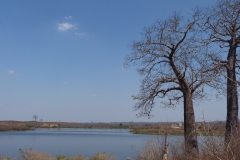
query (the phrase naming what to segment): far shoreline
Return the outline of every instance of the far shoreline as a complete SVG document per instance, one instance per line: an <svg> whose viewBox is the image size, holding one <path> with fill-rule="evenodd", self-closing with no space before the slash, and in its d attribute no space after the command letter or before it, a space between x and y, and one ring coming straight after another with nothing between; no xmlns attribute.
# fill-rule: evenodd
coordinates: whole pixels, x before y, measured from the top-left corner
<svg viewBox="0 0 240 160"><path fill-rule="evenodd" d="M184 127L183 129L182 123L176 122L159 122L161 123L153 122L115 122L105 123L101 122L97 123L89 122L91 123L66 122L50 122L28 121L0 121L0 132L15 131L28 131L33 130L36 128L74 128L97 129L127 129L133 134L159 135L169 135L182 136L184 132ZM198 135L207 136L222 136L224 132L225 127L225 123L221 121L217 122L198 122L196 123L197 127L197 131ZM205 125L207 124L209 127L211 124L211 128L207 130Z"/></svg>

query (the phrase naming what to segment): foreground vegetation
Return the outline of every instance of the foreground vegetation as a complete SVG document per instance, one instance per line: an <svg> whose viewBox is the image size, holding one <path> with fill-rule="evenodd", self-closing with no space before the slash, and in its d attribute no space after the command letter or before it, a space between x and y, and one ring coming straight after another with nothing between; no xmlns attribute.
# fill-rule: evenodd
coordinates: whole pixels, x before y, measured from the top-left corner
<svg viewBox="0 0 240 160"><path fill-rule="evenodd" d="M179 140L176 140L165 143L164 139L159 139L149 140L147 144L144 147L144 149L140 151L137 155L137 156L136 160L239 160L240 158L240 152L239 144L240 146L239 138L232 139L230 143L226 144L223 138L222 137L214 136L210 136L206 137L202 137L198 138L199 142L199 155L196 157L192 157L186 154L185 153L184 143L183 139Z"/></svg>
<svg viewBox="0 0 240 160"><path fill-rule="evenodd" d="M106 152L98 153L90 158L85 158L84 156L80 155L78 155L74 157L56 156L55 157L50 155L46 153L38 152L39 151L28 150L24 151L20 150L20 153L18 158L14 158L14 159L19 160L116 160L116 156L110 154L104 153ZM9 159L11 158L7 157L0 156L0 160L11 160Z"/></svg>

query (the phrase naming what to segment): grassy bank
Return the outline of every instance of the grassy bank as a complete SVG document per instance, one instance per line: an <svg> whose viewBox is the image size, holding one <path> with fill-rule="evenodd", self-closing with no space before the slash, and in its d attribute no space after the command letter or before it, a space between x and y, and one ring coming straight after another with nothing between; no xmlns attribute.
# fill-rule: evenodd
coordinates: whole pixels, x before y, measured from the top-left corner
<svg viewBox="0 0 240 160"><path fill-rule="evenodd" d="M156 126L133 126L129 131L135 134L143 134L160 135L166 135L164 134L171 135L183 135L184 133L184 127L182 126L174 126L168 123L164 124ZM198 135L207 136L222 136L225 131L225 123L213 123L207 122L209 123L203 122L200 122L196 123L196 130Z"/></svg>
<svg viewBox="0 0 240 160"><path fill-rule="evenodd" d="M11 121L0 121L0 131L22 131L31 130L35 128L35 122L27 122Z"/></svg>
<svg viewBox="0 0 240 160"><path fill-rule="evenodd" d="M183 131L184 131L182 127L180 128L172 129L174 128L168 127L160 127L162 128L158 127L153 128L140 127L137 127L133 128L129 131L132 132L134 134L144 134L159 135L165 135L167 130L167 134L172 135L183 135Z"/></svg>
<svg viewBox="0 0 240 160"><path fill-rule="evenodd" d="M110 129L108 128L114 129L118 129L116 128L123 129L127 129L130 127L126 125L124 126L120 123L86 123L68 122L44 122L26 121L0 121L0 131L21 131L32 130L36 128L98 128L105 129L103 128Z"/></svg>

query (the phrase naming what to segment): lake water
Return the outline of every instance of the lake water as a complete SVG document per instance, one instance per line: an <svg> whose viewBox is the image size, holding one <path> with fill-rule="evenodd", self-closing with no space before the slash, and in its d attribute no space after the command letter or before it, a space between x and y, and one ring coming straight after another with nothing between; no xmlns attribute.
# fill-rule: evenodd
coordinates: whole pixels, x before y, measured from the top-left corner
<svg viewBox="0 0 240 160"><path fill-rule="evenodd" d="M128 131L130 130L120 129L82 129L78 128L74 129L66 128L56 129L50 128L52 129L36 129L32 131L20 131L4 132L0 132L0 155L5 156L9 156L13 158L19 156L19 149L25 150L26 149L30 149L51 154L53 156L59 155L70 156L75 156L80 154L87 158L90 157L98 152L104 152L111 153L117 156L118 160L123 160L127 157L135 158L137 151L141 149L149 139L157 137L153 135L145 135L133 134Z"/></svg>

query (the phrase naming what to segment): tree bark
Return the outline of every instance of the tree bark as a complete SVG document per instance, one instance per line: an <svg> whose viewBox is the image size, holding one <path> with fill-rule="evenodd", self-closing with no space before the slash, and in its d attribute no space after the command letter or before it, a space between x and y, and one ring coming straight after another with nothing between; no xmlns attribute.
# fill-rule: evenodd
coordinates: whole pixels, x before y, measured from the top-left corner
<svg viewBox="0 0 240 160"><path fill-rule="evenodd" d="M194 158L198 156L199 154L197 138L197 135L195 125L195 120L193 104L192 91L188 83L184 77L179 71L175 65L172 59L170 59L170 64L174 72L180 83L184 99L184 131L185 149L185 153L187 157Z"/></svg>
<svg viewBox="0 0 240 160"><path fill-rule="evenodd" d="M199 151L198 150L197 133L196 135L195 120L194 111L192 98L192 94L190 90L183 93L184 95L184 130L185 148L186 156L190 157L194 157L198 156Z"/></svg>
<svg viewBox="0 0 240 160"><path fill-rule="evenodd" d="M238 129L238 94L237 89L236 74L235 70L236 58L236 47L232 45L229 50L228 55L227 75L227 116L226 125L225 142L228 144L232 137L233 137L237 135Z"/></svg>

